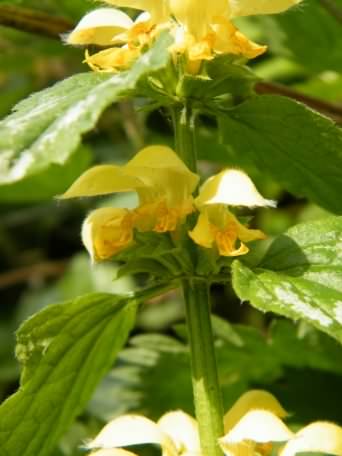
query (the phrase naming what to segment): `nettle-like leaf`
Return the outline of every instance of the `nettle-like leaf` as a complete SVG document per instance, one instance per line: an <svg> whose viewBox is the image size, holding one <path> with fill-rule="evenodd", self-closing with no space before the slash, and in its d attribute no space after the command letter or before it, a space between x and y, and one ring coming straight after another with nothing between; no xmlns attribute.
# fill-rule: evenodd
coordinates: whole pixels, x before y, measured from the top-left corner
<svg viewBox="0 0 342 456"><path fill-rule="evenodd" d="M306 68L314 72L318 72L330 70L340 72L342 69L342 61L340 51L342 43L341 25L339 19L333 16L332 11L336 10L338 15L342 5L341 0L334 0L331 4L331 12L326 8L325 2L315 1L314 0L305 2L297 8L291 9L284 14L269 16L259 17L258 20L261 24L262 30L266 35L272 52L294 60Z"/></svg>
<svg viewBox="0 0 342 456"><path fill-rule="evenodd" d="M68 427L73 419L82 411L97 384L112 365L119 351L123 346L134 323L136 310L139 299L115 296L111 294L90 294L65 303L50 306L26 321L19 330L17 336L17 356L23 367L20 389L0 406L0 447L2 456L48 456L58 440Z"/></svg>
<svg viewBox="0 0 342 456"><path fill-rule="evenodd" d="M302 319L335 338L342 343L342 217L333 217L314 222L301 224L292 228L285 234L275 239L269 250L260 264L255 268L248 267L239 261L235 261L232 268L234 289L242 300L248 300L254 306L262 311L271 311L295 320Z"/></svg>
<svg viewBox="0 0 342 456"><path fill-rule="evenodd" d="M133 91L139 81L143 76L166 66L169 56L167 49L170 43L170 38L167 34L161 36L154 47L140 58L129 71L113 75L99 74L91 72L73 76L51 87L33 95L16 106L14 112L0 123L0 198L2 185L6 188L34 176L47 175L53 166L62 166L66 164L75 150L79 147L83 134L94 128L102 112L111 104L128 93Z"/></svg>
<svg viewBox="0 0 342 456"><path fill-rule="evenodd" d="M220 154L220 161L234 162L238 167L254 166L262 172L276 180L286 189L297 195L306 197L321 206L337 214L342 214L342 200L340 196L342 189L342 175L340 171L342 159L342 132L333 122L299 103L284 97L278 96L267 95L255 97L226 112L226 116L219 117L222 139L226 151Z"/></svg>

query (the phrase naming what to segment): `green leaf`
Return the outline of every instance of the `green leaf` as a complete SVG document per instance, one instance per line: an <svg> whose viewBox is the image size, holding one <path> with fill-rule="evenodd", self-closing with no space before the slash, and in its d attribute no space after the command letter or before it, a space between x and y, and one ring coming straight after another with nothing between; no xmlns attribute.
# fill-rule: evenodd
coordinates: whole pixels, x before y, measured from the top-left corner
<svg viewBox="0 0 342 456"><path fill-rule="evenodd" d="M92 294L65 303L50 306L27 321L19 330L17 336L17 356L23 367L20 390L0 406L0 438L1 456L48 456L59 438L85 406L98 382L113 364L118 352L123 345L134 322L137 304L134 296L129 299L108 294Z"/></svg>
<svg viewBox="0 0 342 456"><path fill-rule="evenodd" d="M282 319L273 321L271 329L271 344L276 356L281 363L288 367L299 369L308 368L342 376L342 366L341 362L342 352L342 347L337 341L302 321L297 327L289 320Z"/></svg>
<svg viewBox="0 0 342 456"><path fill-rule="evenodd" d="M272 16L257 18L261 23L263 32L266 34L270 44L271 52L291 58L311 71L318 72L329 70L340 72L342 69L342 62L340 50L342 46L342 38L340 21L334 17L324 6L323 2L311 0L304 3L302 8L293 8L286 13ZM339 0L333 0L332 4L338 9L342 10L342 2Z"/></svg>
<svg viewBox="0 0 342 456"><path fill-rule="evenodd" d="M153 48L140 57L129 71L113 75L90 73L76 75L50 88L35 94L17 105L14 112L0 123L0 184L10 184L43 172L52 165L64 165L80 144L83 134L94 128L101 114L108 106L134 89L139 80L145 75L161 68L167 64L169 57L168 48L171 38L167 35L162 35Z"/></svg>
<svg viewBox="0 0 342 456"><path fill-rule="evenodd" d="M146 414L153 419L157 419L168 410L181 409L193 414L193 404L191 380L189 350L186 344L171 337L158 334L138 335L131 339L131 347L123 351L120 355L120 365L113 370L100 386L90 404L89 410L94 414L102 419L107 419L111 416L129 412ZM217 343L217 355L220 377L220 381L226 406L230 405L253 382L265 379L273 379L279 375L279 363L268 347L264 338L257 330L247 328L236 328L236 336L239 340L239 346L234 341L231 345L227 340L229 335Z"/></svg>
<svg viewBox="0 0 342 456"><path fill-rule="evenodd" d="M317 408L312 401L313 391L317 392L315 382L324 376L324 380L341 381L342 370L341 365L342 348L336 341L312 328L307 327L305 332L289 321L279 321L272 325L271 330L265 334L254 328L240 325L226 326L227 322L215 317L214 326L217 358L225 410L246 390L257 387L269 389L283 386L278 397L285 406L298 400L296 389L288 381L287 372L297 373L297 377L312 375L315 380L310 383L311 388L302 394L301 401L312 409L308 420L318 418ZM130 347L120 352L120 363L105 378L97 390L88 408L91 413L105 421L123 413L142 413L156 420L165 412L179 408L193 414L193 405L189 363L189 351L184 343L174 338L158 334L149 334L132 338ZM320 417L326 419L334 419L340 412L341 400L334 407L327 405L328 413ZM287 409L296 412L294 419L301 418L301 410L295 406ZM176 330L178 334L184 334L186 326L182 325ZM329 390L321 394L321 404L329 394ZM234 338L230 337L234 330ZM170 372L173 378L170 382ZM329 382L325 387L329 389Z"/></svg>
<svg viewBox="0 0 342 456"><path fill-rule="evenodd" d="M258 309L264 311L271 311L295 320L302 319L335 338L342 343L342 217L332 217L315 222L302 224L290 229L286 234L281 236L274 241L262 262L257 268L251 269L239 261L235 261L232 268L234 289L242 300L247 300Z"/></svg>
<svg viewBox="0 0 342 456"><path fill-rule="evenodd" d="M197 101L201 104L213 104L213 98L218 97L227 96L233 99L237 97L241 97L245 98L253 93L253 87L257 79L256 75L246 66L234 64L230 61L230 57L224 56L220 56L211 61L207 62L206 66L207 76L197 76L185 75L182 82L182 89L183 95Z"/></svg>
<svg viewBox="0 0 342 456"><path fill-rule="evenodd" d="M192 270L192 263L187 251L175 245L172 238L168 233L164 234L149 233L136 233L134 245L130 248L123 251L114 257L116 260L124 263L120 268L118 272L119 277L126 275L141 273L145 273L151 275L154 280L168 281L186 274L191 274Z"/></svg>
<svg viewBox="0 0 342 456"><path fill-rule="evenodd" d="M262 172L278 181L284 188L297 195L304 196L325 208L338 214L342 214L342 176L340 169L342 158L342 132L333 122L300 104L285 97L267 95L255 97L227 112L227 116L219 117L222 138L225 148L220 157L221 162L233 162L242 167L254 166Z"/></svg>
<svg viewBox="0 0 342 456"><path fill-rule="evenodd" d="M19 203L37 202L45 200L49 200L55 196L64 192L75 180L80 174L88 168L91 161L92 156L88 148L81 146L71 154L68 160L62 165L53 163L42 172L25 178L17 182L6 185L0 185L0 201L7 203Z"/></svg>

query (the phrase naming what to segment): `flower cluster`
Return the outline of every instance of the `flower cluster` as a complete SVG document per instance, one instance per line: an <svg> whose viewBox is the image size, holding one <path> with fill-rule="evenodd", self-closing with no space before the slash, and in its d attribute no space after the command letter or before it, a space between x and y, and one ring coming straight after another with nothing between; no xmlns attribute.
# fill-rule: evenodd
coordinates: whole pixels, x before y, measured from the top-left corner
<svg viewBox="0 0 342 456"><path fill-rule="evenodd" d="M212 59L215 55L224 54L230 54L244 57L248 59L254 58L266 51L266 46L261 46L251 41L239 31L233 23L234 18L244 16L281 13L302 0L200 0L105 0L105 2L117 7L130 7L141 12L134 21L123 11L113 8L99 8L87 14L67 37L67 43L74 45L99 45L107 48L92 55L86 52L86 61L94 71L103 71L112 72L127 69L132 63L154 40L161 31L167 29L174 37L174 45L170 48L173 55L185 55L189 63L188 69L193 72L197 72L201 61Z"/></svg>
<svg viewBox="0 0 342 456"><path fill-rule="evenodd" d="M192 212L199 212L196 225L188 234L196 244L205 248L216 248L220 255L233 257L247 253L249 248L244 243L265 237L262 231L246 228L228 208L234 206L258 207L275 205L274 201L263 199L248 176L240 170L225 170L205 181L196 199L192 195L198 185L199 177L190 171L171 148L163 146L149 146L142 150L124 166L108 165L101 165L91 168L78 178L61 198L69 198L102 195L118 192L136 191L139 199L139 206L133 210L122 208L104 207L91 212L83 224L82 237L84 243L94 261L107 259L133 244L135 232L176 233L179 227Z"/></svg>
<svg viewBox="0 0 342 456"><path fill-rule="evenodd" d="M280 456L292 456L300 452L319 452L342 456L342 428L332 423L326 422L315 422L305 427L295 434L281 420L288 415L274 396L264 390L253 390L242 395L224 417L225 435L219 440L219 444L226 456L253 456L257 454L268 455L272 452L274 443L283 444L279 452ZM163 456L202 456L197 424L194 418L181 411L174 411L164 414L156 423L142 416L136 415L125 415L115 419L105 426L95 439L88 444L88 449L95 451L90 456L136 456L136 454L122 448L140 444L155 444L161 446Z"/></svg>

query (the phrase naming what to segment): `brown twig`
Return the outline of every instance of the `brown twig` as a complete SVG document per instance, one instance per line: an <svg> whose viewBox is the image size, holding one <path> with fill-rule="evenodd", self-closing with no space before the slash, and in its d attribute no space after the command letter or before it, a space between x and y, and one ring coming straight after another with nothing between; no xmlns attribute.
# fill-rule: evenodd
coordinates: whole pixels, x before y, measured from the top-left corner
<svg viewBox="0 0 342 456"><path fill-rule="evenodd" d="M308 106L317 111L333 119L336 123L342 124L342 104L331 103L314 97L303 94L299 92L281 84L266 82L258 82L255 87L257 94L273 94L282 95L293 99L303 103Z"/></svg>
<svg viewBox="0 0 342 456"><path fill-rule="evenodd" d="M335 0L320 0L321 5L339 22L342 23L342 9L337 5Z"/></svg>
<svg viewBox="0 0 342 456"><path fill-rule="evenodd" d="M60 35L73 29L74 24L67 19L62 17L56 17L36 10L8 5L0 6L0 25L10 27L22 31L36 34L53 39L60 39Z"/></svg>
<svg viewBox="0 0 342 456"><path fill-rule="evenodd" d="M51 277L61 276L67 267L67 263L66 259L61 261L56 261L44 262L40 263L30 266L20 268L0 275L0 289L2 289L19 284L32 281L45 279Z"/></svg>

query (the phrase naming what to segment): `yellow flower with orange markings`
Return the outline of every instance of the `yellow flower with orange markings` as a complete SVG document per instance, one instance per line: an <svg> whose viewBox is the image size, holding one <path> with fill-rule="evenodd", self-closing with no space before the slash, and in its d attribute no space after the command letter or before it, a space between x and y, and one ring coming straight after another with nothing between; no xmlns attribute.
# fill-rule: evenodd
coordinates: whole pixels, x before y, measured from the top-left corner
<svg viewBox="0 0 342 456"><path fill-rule="evenodd" d="M165 414L156 423L145 417L138 415L125 415L117 418L106 425L93 441L88 444L88 449L98 449L92 456L122 456L116 451L123 451L120 447L128 447L140 444L152 444L161 446L163 456L194 455L201 455L197 424L191 416L181 411L173 411ZM128 453L129 455L136 456L136 453ZM108 452L108 455L102 452L104 451Z"/></svg>
<svg viewBox="0 0 342 456"><path fill-rule="evenodd" d="M224 417L225 435L219 439L219 445L226 456L253 456L258 453L267 456L272 453L274 443L283 444L278 453L281 456L294 456L299 451L318 452L324 452L338 456L342 456L342 428L333 423L317 422L310 424L295 434L281 421L288 415L274 396L264 390L252 390L242 395ZM160 446L163 456L205 456L201 450L197 423L191 416L181 411L172 411L163 415L156 423L149 419L139 415L126 415L119 417L108 423L96 437L88 445L88 449L94 451L91 456L137 456L136 454L121 448L142 444L152 444Z"/></svg>
<svg viewBox="0 0 342 456"><path fill-rule="evenodd" d="M161 30L168 29L174 37L175 41L169 51L174 55L185 54L189 62L188 68L190 72L197 73L201 61L211 59L220 54L230 54L242 56L248 59L254 58L266 51L266 46L259 45L251 41L236 28L232 22L236 17L265 14L274 14L282 12L299 3L301 0L206 0L200 1L196 0L105 0L105 2L116 7L129 7L142 12L135 21L122 11L114 8L101 8L88 13L67 37L67 43L75 45L88 45L92 44L111 47L91 56L87 53L86 61L94 71L107 71L112 72L127 69L154 40Z"/></svg>
<svg viewBox="0 0 342 456"><path fill-rule="evenodd" d="M187 215L194 211L192 194L198 183L199 177L190 171L170 148L163 146L150 146L142 150L124 166L108 165L99 165L90 169L77 179L61 198L65 199L78 197L104 195L117 192L126 192L135 191L139 198L139 206L134 210L115 208L101 208L94 211L86 218L82 230L82 239L93 260L103 260L111 257L132 243L135 229L142 232L151 231L159 233L175 231L180 223L185 219Z"/></svg>
<svg viewBox="0 0 342 456"><path fill-rule="evenodd" d="M245 243L265 238L263 231L247 228L228 208L238 206L252 207L275 206L275 202L262 197L250 179L243 171L232 169L225 170L207 180L202 187L199 194L194 201L193 194L199 182L199 176L189 170L172 149L164 146L149 146L140 151L133 159L123 166L109 165L101 165L93 167L80 176L61 197L62 199L89 196L105 195L117 192L137 192L140 204L133 210L122 208L104 207L91 212L83 223L82 238L84 244L94 261L106 260L133 244L135 231L160 233L175 232L191 213L198 211L199 215L196 225L189 233L190 238L198 245L205 248L215 248L220 255L233 257L246 254L249 250Z"/></svg>
<svg viewBox="0 0 342 456"><path fill-rule="evenodd" d="M264 199L257 190L250 178L243 172L239 170L230 169L223 171L207 180L202 187L199 194L195 201L195 204L200 212L198 220L193 230L188 233L195 243L205 248L211 248L216 247L220 255L233 257L248 253L249 249L244 243L265 238L265 234L259 230L250 229L243 225L231 211L227 207L239 206L250 207L274 207L276 202Z"/></svg>

